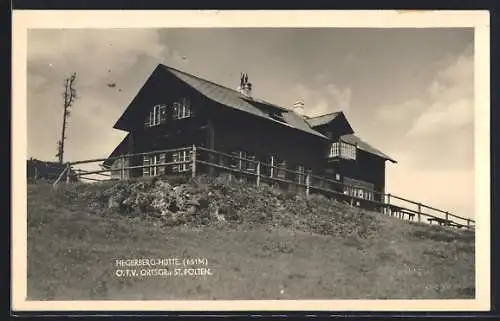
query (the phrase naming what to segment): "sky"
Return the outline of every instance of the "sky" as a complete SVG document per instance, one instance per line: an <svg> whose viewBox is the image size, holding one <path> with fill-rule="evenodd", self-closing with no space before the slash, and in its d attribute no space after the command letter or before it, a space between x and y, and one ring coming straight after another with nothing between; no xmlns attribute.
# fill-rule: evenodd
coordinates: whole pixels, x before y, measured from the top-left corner
<svg viewBox="0 0 500 321"><path fill-rule="evenodd" d="M27 61L28 157L54 161L62 124L64 80L76 71L75 87L79 96L72 108L67 131L65 159L70 161L108 156L127 133L111 128L159 62L235 89L241 72L247 72L253 87L253 95L289 109L299 99L303 101L306 113L311 116L342 110L356 133L363 139L398 161L397 165L387 162L386 179L386 192L416 200L467 217L474 217L474 36L472 28L455 29L435 28L384 29L366 28L239 29L235 28L170 28L166 29L31 29L28 33ZM115 88L108 87L107 83L117 83Z"/></svg>

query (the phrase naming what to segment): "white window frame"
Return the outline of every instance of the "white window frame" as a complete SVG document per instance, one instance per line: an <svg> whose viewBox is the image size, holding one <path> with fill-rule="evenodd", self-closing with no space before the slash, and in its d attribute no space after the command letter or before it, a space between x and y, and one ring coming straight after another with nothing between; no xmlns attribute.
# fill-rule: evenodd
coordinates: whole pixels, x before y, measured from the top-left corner
<svg viewBox="0 0 500 321"><path fill-rule="evenodd" d="M356 153L357 149L356 145L354 145L342 142L341 144L340 142L340 156L341 158L355 160L356 158Z"/></svg>
<svg viewBox="0 0 500 321"><path fill-rule="evenodd" d="M144 155L143 158L143 166L150 165L158 165L165 164L166 162L166 157L165 153L159 153L157 154L152 154ZM143 170L143 176L151 176L149 177L157 176L161 175L165 173L165 166L153 166L149 167L144 167Z"/></svg>
<svg viewBox="0 0 500 321"><path fill-rule="evenodd" d="M154 105L152 109L149 113L145 121L145 127L152 127L160 125L164 123L165 123L166 116L165 118L166 112L166 108L168 107L164 104L156 104L158 105Z"/></svg>
<svg viewBox="0 0 500 321"><path fill-rule="evenodd" d="M192 113L190 101L188 98L183 98L179 101L173 103L173 113L172 118L176 120L188 118L192 116Z"/></svg>
<svg viewBox="0 0 500 321"><path fill-rule="evenodd" d="M189 171L192 169L192 161L193 153L192 149L185 149L187 150L183 150L176 152L172 153L173 162L186 162L188 163L176 164L172 165L172 171L177 173L181 173Z"/></svg>
<svg viewBox="0 0 500 321"><path fill-rule="evenodd" d="M335 142L331 144L329 157L336 157L340 156L339 142Z"/></svg>

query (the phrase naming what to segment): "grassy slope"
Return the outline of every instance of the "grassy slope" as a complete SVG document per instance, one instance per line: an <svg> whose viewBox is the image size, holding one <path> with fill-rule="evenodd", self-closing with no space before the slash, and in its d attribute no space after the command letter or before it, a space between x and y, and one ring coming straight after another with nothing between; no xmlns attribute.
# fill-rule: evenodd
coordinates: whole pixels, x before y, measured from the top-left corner
<svg viewBox="0 0 500 321"><path fill-rule="evenodd" d="M354 213L375 219L378 229L368 238L360 238L355 235L323 235L276 226L271 227L242 224L236 226L222 225L203 227L165 227L158 224L158 220L141 217L134 218L92 210L78 202L66 203L46 185L29 185L28 190L28 299L70 299L74 300L99 299L326 299L474 298L474 234L403 222L380 214ZM202 277L179 277L119 278L115 276L114 260L118 258L165 258L173 256L183 257L190 256L206 258L213 275ZM344 211L353 211L346 206Z"/></svg>

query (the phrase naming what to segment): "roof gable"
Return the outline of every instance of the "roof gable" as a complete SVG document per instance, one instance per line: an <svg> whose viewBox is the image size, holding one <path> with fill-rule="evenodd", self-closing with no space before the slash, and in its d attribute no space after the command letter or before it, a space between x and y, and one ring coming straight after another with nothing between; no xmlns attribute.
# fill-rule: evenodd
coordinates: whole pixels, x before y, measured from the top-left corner
<svg viewBox="0 0 500 321"><path fill-rule="evenodd" d="M306 118L307 121L310 126L311 127L317 130L327 127L330 125L334 125L342 128L342 134L353 134L354 132L344 113L341 111L331 113L314 117L310 117Z"/></svg>
<svg viewBox="0 0 500 321"><path fill-rule="evenodd" d="M344 135L340 137L340 140L346 143L352 144L357 146L359 149L369 153L390 161L393 163L397 163L397 161L396 161L389 156L377 149L361 139L357 136L353 134L347 134L349 135Z"/></svg>

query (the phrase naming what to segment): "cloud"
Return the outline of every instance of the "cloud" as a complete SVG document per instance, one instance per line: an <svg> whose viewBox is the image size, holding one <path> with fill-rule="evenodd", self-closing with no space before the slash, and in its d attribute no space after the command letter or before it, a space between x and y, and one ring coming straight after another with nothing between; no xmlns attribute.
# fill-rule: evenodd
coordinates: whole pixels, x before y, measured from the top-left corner
<svg viewBox="0 0 500 321"><path fill-rule="evenodd" d="M298 96L304 102L306 114L312 116L328 113L339 110L348 111L350 107L352 92L350 88L346 86L340 86L336 84L328 82L328 77L324 74L319 74L315 76L316 83L308 86L302 83L296 84L295 91Z"/></svg>
<svg viewBox="0 0 500 321"><path fill-rule="evenodd" d="M88 75L93 77L87 81L92 82L97 78L107 77L107 70L111 70L117 74L125 71L136 63L138 57L143 54L160 59L167 49L159 41L158 35L155 30L141 29L79 30L68 29L66 30L33 30L29 32L28 49L28 61L45 62L48 67L50 63L54 69L69 68L78 69L82 75Z"/></svg>
<svg viewBox="0 0 500 321"><path fill-rule="evenodd" d="M473 69L474 65L472 53L469 48L446 67L438 71L435 78L428 87L426 92L427 96L425 101L429 106L420 116L416 118L407 134L409 136L416 136L420 135L424 136L451 130L454 128L472 124L474 120L474 79Z"/></svg>
<svg viewBox="0 0 500 321"><path fill-rule="evenodd" d="M30 156L48 160L54 159L56 143L59 139L62 121L62 96L64 79L75 71L77 75L75 86L80 98L74 102L67 131L68 136L64 158L70 160L107 156L121 140L125 133L112 129L112 126L138 91L155 66L160 62L169 62L172 66L181 62L183 56L161 42L157 31L153 29L77 29L55 30L30 30L28 36L28 84L28 151ZM116 88L107 87L108 83L116 83Z"/></svg>
<svg viewBox="0 0 500 321"><path fill-rule="evenodd" d="M437 207L452 211L459 215L474 217L474 76L474 62L473 51L469 45L465 50L453 56L448 56L432 65L435 69L427 85L423 88L421 96L411 97L402 103L391 106L380 107L377 117L378 126L391 129L391 135L397 138L386 151L399 161L395 166L388 166L387 181L387 188L393 193L432 203Z"/></svg>

